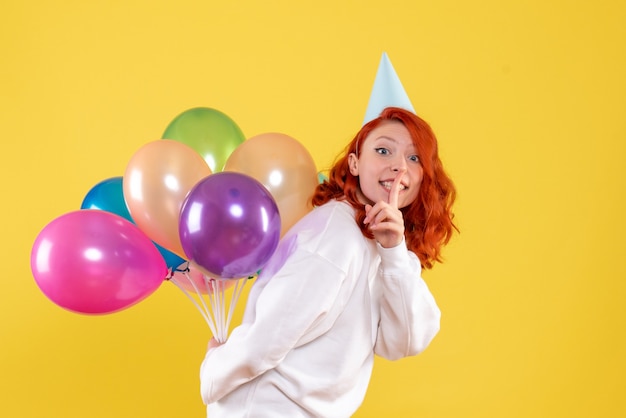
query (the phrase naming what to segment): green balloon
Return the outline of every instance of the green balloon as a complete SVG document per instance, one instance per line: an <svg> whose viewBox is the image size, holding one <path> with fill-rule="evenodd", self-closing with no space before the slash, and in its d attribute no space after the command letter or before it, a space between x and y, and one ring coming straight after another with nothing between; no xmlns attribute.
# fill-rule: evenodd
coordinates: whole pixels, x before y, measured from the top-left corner
<svg viewBox="0 0 626 418"><path fill-rule="evenodd" d="M163 139L175 140L189 146L204 158L213 173L221 171L230 155L245 139L243 133L236 123L225 114L215 109L202 107L187 110L176 117L168 126L163 135Z"/></svg>

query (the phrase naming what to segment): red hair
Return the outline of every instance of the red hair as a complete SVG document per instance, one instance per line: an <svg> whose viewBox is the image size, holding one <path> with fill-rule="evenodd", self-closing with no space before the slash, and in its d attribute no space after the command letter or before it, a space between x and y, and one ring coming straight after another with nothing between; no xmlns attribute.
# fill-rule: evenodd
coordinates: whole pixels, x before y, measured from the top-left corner
<svg viewBox="0 0 626 418"><path fill-rule="evenodd" d="M412 112L397 107L388 107L375 119L365 124L346 148L344 153L331 168L328 179L318 185L312 198L313 206L319 206L333 199L346 201L356 209L356 222L365 237L374 238L362 221L365 216L364 205L357 199L358 178L349 173L348 156L352 153L360 155L362 145L370 132L383 122L391 120L400 122L407 128L414 143L423 169L423 177L418 196L414 202L402 209L405 226L405 239L408 249L416 254L424 268L432 268L434 262L442 262L441 248L448 243L454 231L458 229L453 222L454 216L451 209L456 197L456 191L452 181L445 172L438 154L438 147L436 137L428 124Z"/></svg>

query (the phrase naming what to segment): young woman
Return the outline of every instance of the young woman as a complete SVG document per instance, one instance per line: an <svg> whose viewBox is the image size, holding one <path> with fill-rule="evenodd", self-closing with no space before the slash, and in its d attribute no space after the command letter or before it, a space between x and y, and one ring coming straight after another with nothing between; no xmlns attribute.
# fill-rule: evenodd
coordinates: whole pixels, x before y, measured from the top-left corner
<svg viewBox="0 0 626 418"><path fill-rule="evenodd" d="M283 238L276 252L251 288L242 324L233 330L227 342L219 346L212 339L201 368L201 392L209 417L350 417L362 403L371 375L375 354L391 360L414 355L425 349L439 330L440 312L421 275L421 270L441 261L441 249L449 240L455 228L451 207L455 198L454 186L444 171L438 155L436 138L429 126L412 112L392 107L384 110L379 117L365 124L330 171L328 180L318 186L312 199L315 209L298 222Z"/></svg>

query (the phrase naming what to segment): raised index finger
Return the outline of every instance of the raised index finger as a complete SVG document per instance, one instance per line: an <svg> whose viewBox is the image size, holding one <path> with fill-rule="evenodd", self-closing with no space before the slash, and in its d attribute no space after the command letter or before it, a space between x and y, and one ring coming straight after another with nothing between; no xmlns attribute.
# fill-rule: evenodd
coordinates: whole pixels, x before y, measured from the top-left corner
<svg viewBox="0 0 626 418"><path fill-rule="evenodd" d="M401 169L394 180L389 194L389 198L388 202L394 209L398 209L398 203L400 188L401 181L403 176L407 169Z"/></svg>

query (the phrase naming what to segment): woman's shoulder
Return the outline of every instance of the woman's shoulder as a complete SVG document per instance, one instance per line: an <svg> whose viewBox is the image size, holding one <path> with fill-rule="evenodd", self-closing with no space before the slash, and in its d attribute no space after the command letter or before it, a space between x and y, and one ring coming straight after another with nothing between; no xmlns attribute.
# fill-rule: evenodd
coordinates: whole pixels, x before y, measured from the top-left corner
<svg viewBox="0 0 626 418"><path fill-rule="evenodd" d="M328 263L345 272L349 271L352 265L356 263L362 265L364 259L370 252L367 239L362 233L355 220L355 211L349 203L338 201L331 201L325 204L315 208L302 218L282 237L278 248L266 269L271 275L276 271L288 260L305 260L309 263Z"/></svg>
<svg viewBox="0 0 626 418"><path fill-rule="evenodd" d="M287 233L286 237L296 235L299 245L303 245L311 251L315 252L319 252L321 248L341 248L347 245L357 245L366 240L356 223L354 210L348 202L332 200L314 209L306 215Z"/></svg>
<svg viewBox="0 0 626 418"><path fill-rule="evenodd" d="M347 228L351 229L353 227L358 229L355 219L355 212L348 202L342 201L332 200L322 205L317 207L302 218L301 223L307 228L313 225L323 228L328 228L330 232L336 228Z"/></svg>

